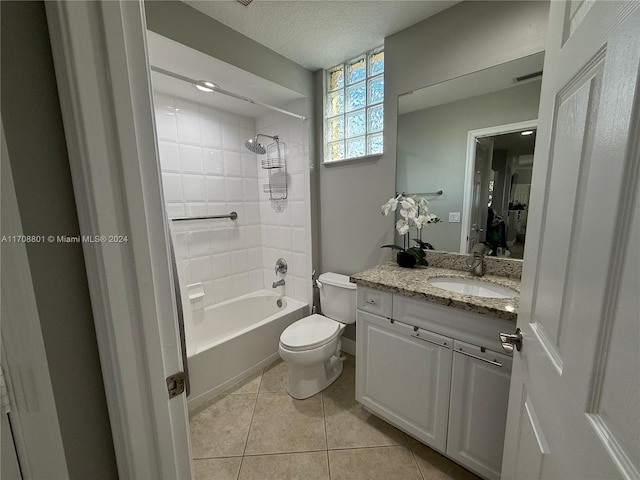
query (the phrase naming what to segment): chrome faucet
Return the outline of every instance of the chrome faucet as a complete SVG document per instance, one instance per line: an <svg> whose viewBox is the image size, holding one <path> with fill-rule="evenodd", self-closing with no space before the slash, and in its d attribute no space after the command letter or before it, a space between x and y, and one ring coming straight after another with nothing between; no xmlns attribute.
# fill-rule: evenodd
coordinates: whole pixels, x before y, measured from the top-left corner
<svg viewBox="0 0 640 480"><path fill-rule="evenodd" d="M284 286L285 284L285 280L283 279L281 279L277 281L272 283L272 288L276 288L280 286Z"/></svg>
<svg viewBox="0 0 640 480"><path fill-rule="evenodd" d="M482 243L478 243L473 247L469 256L466 260L466 265L469 271L475 276L484 276L484 256L488 249L486 245Z"/></svg>

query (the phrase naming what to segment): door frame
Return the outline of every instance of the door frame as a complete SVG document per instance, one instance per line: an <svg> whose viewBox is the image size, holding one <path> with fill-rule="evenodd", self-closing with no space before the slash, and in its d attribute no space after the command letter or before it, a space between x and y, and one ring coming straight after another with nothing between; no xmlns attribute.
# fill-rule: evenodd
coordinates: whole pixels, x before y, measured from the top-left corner
<svg viewBox="0 0 640 480"><path fill-rule="evenodd" d="M127 242L82 242L85 259L100 359L119 476L123 478L173 478L188 479L192 477L186 400L184 394L169 400L166 377L182 370L176 308L168 243L169 230L164 211L147 54L144 6L141 1L107 1L69 2L60 0L45 3L81 235L127 235Z"/></svg>
<svg viewBox="0 0 640 480"><path fill-rule="evenodd" d="M500 125L469 131L467 137L466 157L464 181L460 244L460 253L468 253L468 236L471 226L472 194L473 196L474 182L475 148L477 138L512 133L520 130L531 129L537 129L538 125L538 118L514 123Z"/></svg>
<svg viewBox="0 0 640 480"><path fill-rule="evenodd" d="M69 475L50 374L48 369L46 353L25 243L15 243L10 246L3 244L3 249L11 248L12 255L3 256L2 267L2 277L9 280L2 288L2 310L1 361L10 405L11 433L23 478L45 478L68 479ZM0 118L2 215L3 235L23 235L22 227L4 132L3 122Z"/></svg>

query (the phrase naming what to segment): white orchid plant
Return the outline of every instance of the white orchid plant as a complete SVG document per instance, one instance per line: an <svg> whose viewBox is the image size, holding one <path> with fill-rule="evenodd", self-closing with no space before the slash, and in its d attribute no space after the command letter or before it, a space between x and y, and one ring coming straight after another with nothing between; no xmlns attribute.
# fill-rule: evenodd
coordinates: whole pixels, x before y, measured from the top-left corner
<svg viewBox="0 0 640 480"><path fill-rule="evenodd" d="M425 249L432 249L431 245L422 241L422 229L428 224L440 222L440 220L435 214L429 213L427 200L423 197L398 195L388 200L381 208L381 213L386 216L391 212L396 212L400 205L400 218L396 223L396 230L403 238L403 246L394 244L384 245L380 248L388 248L395 249L413 256L418 264L427 265ZM416 226L418 238L413 239L417 245L412 247L409 246L408 235L412 226Z"/></svg>

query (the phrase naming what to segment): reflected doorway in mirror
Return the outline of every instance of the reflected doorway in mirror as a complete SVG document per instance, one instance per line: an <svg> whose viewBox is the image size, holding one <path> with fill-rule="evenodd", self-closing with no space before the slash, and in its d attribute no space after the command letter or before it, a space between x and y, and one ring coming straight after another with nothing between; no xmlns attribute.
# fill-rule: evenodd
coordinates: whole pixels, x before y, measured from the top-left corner
<svg viewBox="0 0 640 480"><path fill-rule="evenodd" d="M523 258L535 140L537 120L516 123L471 131L468 135L465 190L465 208L463 212L463 227L461 237L461 252L468 251L477 243L484 243L491 247L493 256L510 256L514 258Z"/></svg>

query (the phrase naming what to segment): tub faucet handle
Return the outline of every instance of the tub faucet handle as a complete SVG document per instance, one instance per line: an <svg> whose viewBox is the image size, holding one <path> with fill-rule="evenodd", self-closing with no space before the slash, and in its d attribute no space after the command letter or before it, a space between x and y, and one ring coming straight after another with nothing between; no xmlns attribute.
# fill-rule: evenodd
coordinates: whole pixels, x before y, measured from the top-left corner
<svg viewBox="0 0 640 480"><path fill-rule="evenodd" d="M282 258L279 258L276 262L275 269L275 273L278 274L285 275L287 272L288 268L286 260Z"/></svg>

